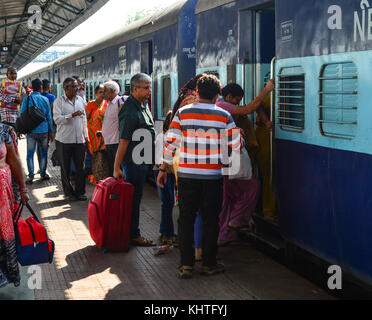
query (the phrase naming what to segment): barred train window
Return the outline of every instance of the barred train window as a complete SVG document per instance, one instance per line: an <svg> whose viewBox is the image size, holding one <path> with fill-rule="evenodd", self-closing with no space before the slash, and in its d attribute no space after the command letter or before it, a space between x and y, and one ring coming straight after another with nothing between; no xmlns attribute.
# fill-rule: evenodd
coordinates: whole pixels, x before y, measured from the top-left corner
<svg viewBox="0 0 372 320"><path fill-rule="evenodd" d="M290 67L286 68L283 68L278 76L279 77L277 93L278 95L278 122L281 129L298 132L302 132L305 127L305 75L304 70L300 67Z"/></svg>
<svg viewBox="0 0 372 320"><path fill-rule="evenodd" d="M162 78L162 116L165 117L169 110L172 108L171 103L171 80L170 76L166 76Z"/></svg>
<svg viewBox="0 0 372 320"><path fill-rule="evenodd" d="M319 119L321 131L324 136L328 136L336 138L349 139L355 137L357 125L357 90L358 82L357 69L355 64L351 62L344 62L342 63L325 65L320 77L320 119Z"/></svg>

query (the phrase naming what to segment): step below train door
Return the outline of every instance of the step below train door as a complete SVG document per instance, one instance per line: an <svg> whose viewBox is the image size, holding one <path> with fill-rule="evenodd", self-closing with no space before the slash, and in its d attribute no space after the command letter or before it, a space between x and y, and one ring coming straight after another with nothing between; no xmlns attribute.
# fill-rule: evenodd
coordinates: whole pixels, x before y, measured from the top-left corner
<svg viewBox="0 0 372 320"><path fill-rule="evenodd" d="M273 56L275 58L275 4L266 2L264 5L252 7L241 10L239 15L240 55L242 63L240 72L242 81L242 85L245 91L244 104L250 103L262 90L271 77ZM249 116L255 128L255 130L258 147L250 152L253 161L257 170L256 176L259 176L261 181L261 190L254 222L261 222L271 225L277 230L276 198L275 193L275 174L273 168L275 168L275 149L273 133L267 130L261 119L263 112L269 120L275 118L271 111L273 99L270 95L265 99L263 111L259 116L255 113Z"/></svg>

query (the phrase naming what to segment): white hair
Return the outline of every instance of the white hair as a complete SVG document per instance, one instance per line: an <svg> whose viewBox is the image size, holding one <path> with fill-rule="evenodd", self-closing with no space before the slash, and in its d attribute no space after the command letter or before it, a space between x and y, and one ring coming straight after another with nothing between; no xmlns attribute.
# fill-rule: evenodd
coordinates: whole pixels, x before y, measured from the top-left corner
<svg viewBox="0 0 372 320"><path fill-rule="evenodd" d="M104 87L105 87L113 91L117 94L120 92L120 88L118 84L118 83L114 82L116 81L111 80L104 83Z"/></svg>

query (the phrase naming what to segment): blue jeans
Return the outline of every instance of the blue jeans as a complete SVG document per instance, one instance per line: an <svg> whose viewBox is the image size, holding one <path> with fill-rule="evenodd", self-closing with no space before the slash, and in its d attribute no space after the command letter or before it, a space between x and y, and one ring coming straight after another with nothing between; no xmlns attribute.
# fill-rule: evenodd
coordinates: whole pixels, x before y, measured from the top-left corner
<svg viewBox="0 0 372 320"><path fill-rule="evenodd" d="M40 162L40 174L43 178L46 174L47 163L48 147L48 137L49 137L48 133L28 133L27 136L27 163L29 174L29 178L34 179L34 156L37 144L39 146L40 154L41 155Z"/></svg>
<svg viewBox="0 0 372 320"><path fill-rule="evenodd" d="M130 233L130 238L136 238L141 236L139 227L140 205L141 201L143 192L143 188L145 183L147 174L149 169L149 165L145 164L139 165L132 163L129 164L123 165L123 171L126 178L126 182L131 183L134 187L134 192L133 201L131 222Z"/></svg>
<svg viewBox="0 0 372 320"><path fill-rule="evenodd" d="M162 205L160 229L160 233L164 236L169 238L174 235L173 213L174 201L174 194L175 178L174 174L167 174L167 182L163 188L157 187L158 192ZM155 181L157 181L158 173L159 175L159 170L155 170L154 173Z"/></svg>

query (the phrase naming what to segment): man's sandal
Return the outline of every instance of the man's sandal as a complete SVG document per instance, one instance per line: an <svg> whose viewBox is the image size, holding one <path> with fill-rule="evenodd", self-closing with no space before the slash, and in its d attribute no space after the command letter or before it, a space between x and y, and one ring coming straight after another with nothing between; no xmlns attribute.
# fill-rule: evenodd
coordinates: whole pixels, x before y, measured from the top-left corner
<svg viewBox="0 0 372 320"><path fill-rule="evenodd" d="M138 237L136 238L132 238L130 242L131 245L136 246L149 247L157 245L154 242L143 237Z"/></svg>
<svg viewBox="0 0 372 320"><path fill-rule="evenodd" d="M191 266L181 266L179 267L178 278L181 279L188 279L192 277L193 267Z"/></svg>

